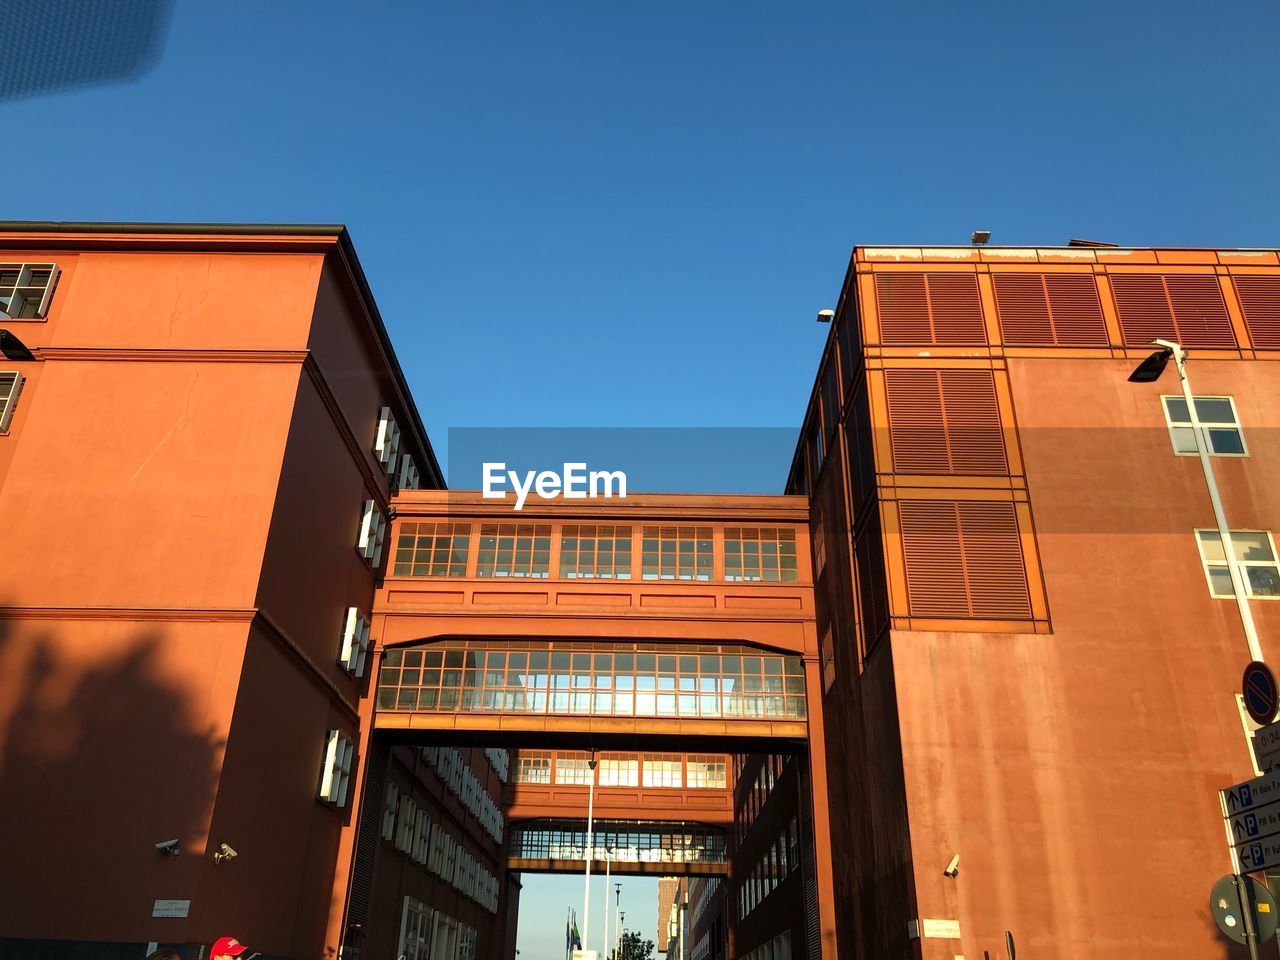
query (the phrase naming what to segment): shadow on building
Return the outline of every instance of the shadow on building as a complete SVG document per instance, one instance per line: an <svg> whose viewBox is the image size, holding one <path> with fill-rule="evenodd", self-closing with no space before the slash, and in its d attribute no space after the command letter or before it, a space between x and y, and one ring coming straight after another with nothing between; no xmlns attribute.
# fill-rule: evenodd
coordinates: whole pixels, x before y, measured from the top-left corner
<svg viewBox="0 0 1280 960"><path fill-rule="evenodd" d="M192 707L194 683L180 685L164 675L174 661L159 662L162 645L178 639L163 634L181 627L133 624L100 656L87 646L83 634L70 643L58 634L62 626L38 621L0 619L0 852L0 960L141 960L148 944L138 937L151 930L150 941L163 942L164 923L174 923L174 941L185 938L187 921L151 919L156 899L194 899L205 859L205 835L217 785L223 742L203 726ZM165 856L155 844L177 838L183 851L176 857ZM57 930L67 939L41 939Z"/></svg>

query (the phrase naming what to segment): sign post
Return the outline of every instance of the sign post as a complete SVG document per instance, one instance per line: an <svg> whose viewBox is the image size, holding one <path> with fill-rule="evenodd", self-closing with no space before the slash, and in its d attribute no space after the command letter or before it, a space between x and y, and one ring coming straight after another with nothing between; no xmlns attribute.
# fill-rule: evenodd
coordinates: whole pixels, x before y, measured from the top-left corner
<svg viewBox="0 0 1280 960"><path fill-rule="evenodd" d="M1218 881L1211 894L1211 910L1221 931L1231 939L1247 945L1252 960L1257 960L1258 935L1268 938L1276 933L1276 904L1264 887L1244 874L1280 866L1280 728L1280 724L1273 724L1280 701L1280 687L1272 670L1258 659L1247 664L1242 677L1242 694L1245 707L1251 718L1262 727L1253 737L1254 753L1263 775L1218 792L1233 874Z"/></svg>

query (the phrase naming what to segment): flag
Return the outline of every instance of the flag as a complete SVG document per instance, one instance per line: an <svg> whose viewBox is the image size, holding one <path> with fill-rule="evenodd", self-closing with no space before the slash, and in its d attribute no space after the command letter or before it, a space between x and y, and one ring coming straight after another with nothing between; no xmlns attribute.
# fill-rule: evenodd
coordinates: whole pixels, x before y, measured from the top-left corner
<svg viewBox="0 0 1280 960"><path fill-rule="evenodd" d="M576 921L576 916L574 914L572 924L570 941L572 949L582 950L582 941Z"/></svg>

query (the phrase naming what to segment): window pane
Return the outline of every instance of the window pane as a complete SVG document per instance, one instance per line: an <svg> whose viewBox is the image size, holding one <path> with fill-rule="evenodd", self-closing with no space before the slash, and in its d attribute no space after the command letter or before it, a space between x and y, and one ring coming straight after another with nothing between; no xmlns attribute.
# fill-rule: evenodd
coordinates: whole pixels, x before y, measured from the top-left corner
<svg viewBox="0 0 1280 960"><path fill-rule="evenodd" d="M1266 533L1257 531L1232 531L1231 535L1233 550L1237 559L1242 561L1263 562L1274 560L1274 556Z"/></svg>
<svg viewBox="0 0 1280 960"><path fill-rule="evenodd" d="M1216 531L1197 531L1205 559L1208 563L1219 562L1225 562L1225 556L1220 537Z"/></svg>
<svg viewBox="0 0 1280 960"><path fill-rule="evenodd" d="M1184 423L1189 422L1189 416L1187 406L1183 397L1164 397L1163 400L1170 422L1175 423ZM1199 403L1196 408L1199 410Z"/></svg>
<svg viewBox="0 0 1280 960"><path fill-rule="evenodd" d="M1208 428L1209 444L1211 451L1218 454L1239 455L1245 453L1242 436L1238 428L1230 428Z"/></svg>
<svg viewBox="0 0 1280 960"><path fill-rule="evenodd" d="M1226 566L1219 566L1209 568L1212 595L1216 597L1231 597L1235 595L1229 572Z"/></svg>
<svg viewBox="0 0 1280 960"><path fill-rule="evenodd" d="M1280 596L1280 573L1275 566L1251 566L1246 568L1249 581L1249 589L1252 596L1265 597L1275 597Z"/></svg>
<svg viewBox="0 0 1280 960"><path fill-rule="evenodd" d="M1235 423L1236 421L1230 400L1226 398L1209 398L1195 397L1197 415L1202 423ZM1185 401L1182 405L1185 411Z"/></svg>
<svg viewBox="0 0 1280 960"><path fill-rule="evenodd" d="M1193 429L1189 427L1176 426L1171 428L1171 436L1175 452L1194 454L1198 452Z"/></svg>

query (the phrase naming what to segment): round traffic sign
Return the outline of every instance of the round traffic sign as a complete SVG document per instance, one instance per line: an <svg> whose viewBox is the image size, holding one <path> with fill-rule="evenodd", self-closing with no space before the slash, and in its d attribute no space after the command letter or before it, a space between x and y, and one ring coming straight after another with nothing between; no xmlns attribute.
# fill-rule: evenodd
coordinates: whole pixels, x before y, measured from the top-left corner
<svg viewBox="0 0 1280 960"><path fill-rule="evenodd" d="M1239 878L1245 886L1238 885L1238 878L1232 875L1227 875L1218 880L1212 888L1210 900L1211 912L1217 925L1225 936L1241 945L1247 942L1243 912L1250 907L1255 935L1260 942L1275 936L1279 915L1275 899L1263 884L1249 876ZM1247 905L1242 902L1242 894L1249 901Z"/></svg>
<svg viewBox="0 0 1280 960"><path fill-rule="evenodd" d="M1259 661L1251 661L1245 669L1242 680L1242 689L1245 706L1249 714L1255 722L1261 725L1269 724L1276 716L1279 692L1275 675L1267 665Z"/></svg>

